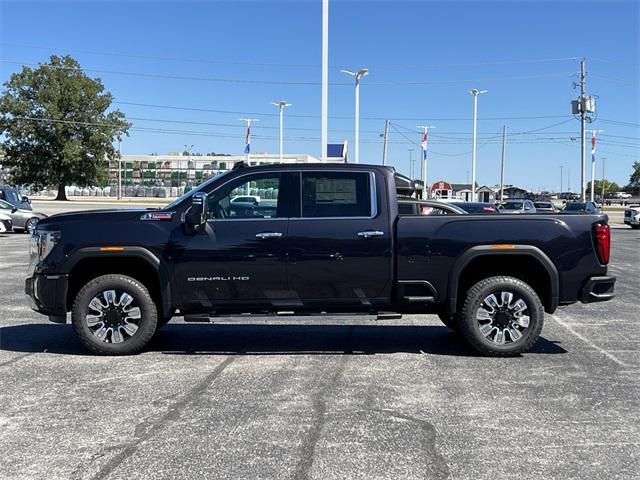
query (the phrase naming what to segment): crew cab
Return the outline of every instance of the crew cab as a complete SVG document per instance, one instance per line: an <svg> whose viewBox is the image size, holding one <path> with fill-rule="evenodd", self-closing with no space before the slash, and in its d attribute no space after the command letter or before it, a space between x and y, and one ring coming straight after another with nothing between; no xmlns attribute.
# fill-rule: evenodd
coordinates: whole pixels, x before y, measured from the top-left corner
<svg viewBox="0 0 640 480"><path fill-rule="evenodd" d="M241 164L232 170L219 175L160 209L92 211L54 215L39 222L32 239L30 270L25 287L34 309L58 323L66 323L69 311L73 328L86 348L100 354L131 354L141 351L160 327L179 314L187 321L229 321L239 313L244 320L252 314L328 314L336 312L373 315L383 319L405 314L438 314L444 323L458 331L476 349L486 355L512 355L527 351L539 338L545 314L572 303L605 301L613 297L615 278L607 275L611 237L606 215L399 215L397 187L408 180L385 166L342 164L297 164L248 167ZM254 196L255 202L243 202L243 208L234 208L235 197Z"/></svg>
<svg viewBox="0 0 640 480"><path fill-rule="evenodd" d="M625 209L624 214L624 223L634 229L640 229L640 204L638 205L631 205Z"/></svg>

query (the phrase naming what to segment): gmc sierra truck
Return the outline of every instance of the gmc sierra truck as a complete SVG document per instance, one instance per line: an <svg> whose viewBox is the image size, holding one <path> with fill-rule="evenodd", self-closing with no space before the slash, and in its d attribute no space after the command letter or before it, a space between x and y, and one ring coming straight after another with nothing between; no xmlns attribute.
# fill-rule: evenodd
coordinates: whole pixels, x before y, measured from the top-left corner
<svg viewBox="0 0 640 480"><path fill-rule="evenodd" d="M66 323L68 311L75 331L86 348L98 354L132 354L141 351L160 327L179 314L187 321L229 321L234 316L293 314L297 315L342 313L376 315L380 320L405 314L435 314L482 354L502 356L524 353L536 342L543 326L544 313L577 302L597 302L613 298L615 278L607 275L610 245L608 218L604 215L533 215L519 216L459 214L447 208L429 215L398 214L398 195L406 195L412 183L389 167L346 164L296 164L249 167L239 164L233 170L220 174L161 209L93 211L55 215L40 221L32 238L30 269L25 288L34 309L58 323Z"/></svg>

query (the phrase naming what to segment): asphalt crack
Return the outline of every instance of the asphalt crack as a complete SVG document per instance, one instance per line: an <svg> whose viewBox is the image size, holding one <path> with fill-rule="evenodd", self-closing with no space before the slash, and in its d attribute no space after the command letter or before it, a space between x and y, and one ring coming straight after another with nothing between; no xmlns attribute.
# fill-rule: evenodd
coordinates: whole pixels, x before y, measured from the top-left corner
<svg viewBox="0 0 640 480"><path fill-rule="evenodd" d="M177 419L184 408L190 403L197 399L222 373L225 369L246 352L247 347L245 347L236 354L228 357L214 368L208 375L193 388L186 393L182 398L171 405L165 414L156 419L144 421L139 424L135 427L134 436L132 440L121 445L122 450L102 466L91 478L91 480L103 480L126 460L134 454L147 441L162 430L166 426ZM93 456L92 459L100 458L104 455L99 453ZM108 451L115 447L108 447Z"/></svg>
<svg viewBox="0 0 640 480"><path fill-rule="evenodd" d="M320 439L322 431L326 422L327 402L325 400L329 392L335 388L343 372L350 355L353 354L352 343L353 327L351 326L348 330L345 341L344 353L340 358L337 368L329 380L318 392L313 400L312 405L314 420L310 429L302 444L300 457L293 475L293 480L305 480L309 479L309 474L315 461L316 452L316 448Z"/></svg>

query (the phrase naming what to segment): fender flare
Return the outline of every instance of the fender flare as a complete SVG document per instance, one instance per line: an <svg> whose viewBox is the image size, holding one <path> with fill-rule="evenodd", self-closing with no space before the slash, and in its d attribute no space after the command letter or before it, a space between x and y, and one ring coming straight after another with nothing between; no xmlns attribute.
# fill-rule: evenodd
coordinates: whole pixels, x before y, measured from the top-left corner
<svg viewBox="0 0 640 480"><path fill-rule="evenodd" d="M546 313L553 313L559 304L559 276L557 268L547 255L537 247L530 245L514 245L507 249L497 249L492 245L478 245L470 248L463 252L456 260L449 276L448 289L449 310L454 314L457 309L458 285L461 273L469 264L473 260L480 257L499 255L522 255L531 257L540 263L547 273L550 283L550 301L545 306Z"/></svg>
<svg viewBox="0 0 640 480"><path fill-rule="evenodd" d="M86 247L80 248L72 253L64 263L64 273L69 274L80 261L87 259L117 257L117 258L128 257L138 258L143 260L157 273L161 297L161 306L163 312L173 312L172 307L173 303L169 270L165 264L152 252L146 248L138 246L119 246L112 250L104 247Z"/></svg>

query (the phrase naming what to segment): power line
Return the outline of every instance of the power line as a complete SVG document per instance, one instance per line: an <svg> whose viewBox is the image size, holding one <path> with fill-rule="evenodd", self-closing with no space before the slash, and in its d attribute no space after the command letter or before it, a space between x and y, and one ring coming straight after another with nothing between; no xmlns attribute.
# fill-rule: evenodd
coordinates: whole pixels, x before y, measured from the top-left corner
<svg viewBox="0 0 640 480"><path fill-rule="evenodd" d="M256 112L238 111L181 106L120 101L114 101L113 104L136 106L148 108L153 108L201 112L220 113L234 115L243 115L270 116L277 117L278 113L266 112ZM572 115L565 114L561 115L544 115L522 116L492 117L485 117L479 120L493 121L494 120L519 120L542 119L565 118ZM462 117L396 117L389 120L400 121L470 121L472 118ZM287 115L288 117L317 119L321 115L299 114L292 113ZM385 121L389 117L361 116L361 120L374 120ZM354 116L330 116L329 118L344 120L352 120Z"/></svg>
<svg viewBox="0 0 640 480"><path fill-rule="evenodd" d="M225 65L235 65L269 67L319 68L320 64L269 62L215 60L211 59L197 59L181 57L159 56L135 53L110 52L82 49L18 43L12 42L0 42L3 45L25 48L75 52L93 55L165 61L171 61L187 63L195 63ZM507 65L524 64L547 63L567 61L574 61L581 57L565 57L534 59L527 59L484 61L462 63L422 64L367 64L376 69L385 68L442 68L472 66ZM336 68L347 67L344 65L336 65Z"/></svg>
<svg viewBox="0 0 640 480"><path fill-rule="evenodd" d="M179 75L175 74L164 74L152 72L137 72L97 68L83 68L83 71L97 73L149 78L159 78L163 79L221 83L257 85L315 86L319 86L322 82L306 81L267 80L212 77ZM434 81L408 82L368 82L367 86L412 86L443 85L465 83L474 83L516 80L568 77L572 76L574 72L562 72L530 75L510 76L475 79L465 79ZM0 60L2 63L67 70L73 70L73 67L55 66L43 64L9 60ZM332 86L351 86L351 83L332 82Z"/></svg>

